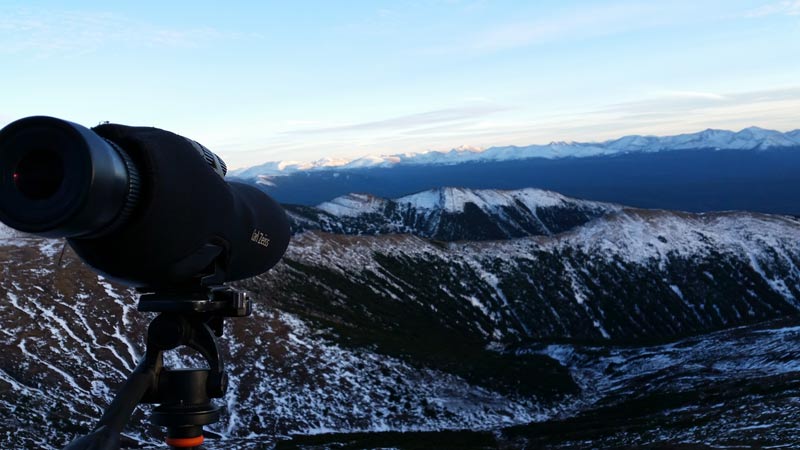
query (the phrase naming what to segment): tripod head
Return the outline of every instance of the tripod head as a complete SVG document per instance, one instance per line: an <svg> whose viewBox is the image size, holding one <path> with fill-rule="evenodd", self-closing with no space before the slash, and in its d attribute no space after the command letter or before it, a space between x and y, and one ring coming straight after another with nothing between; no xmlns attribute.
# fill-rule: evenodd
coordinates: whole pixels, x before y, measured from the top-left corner
<svg viewBox="0 0 800 450"><path fill-rule="evenodd" d="M199 447L203 442L203 426L218 422L221 409L211 404L211 399L223 397L227 389L227 377L217 341L224 334L224 319L228 317L245 317L252 313L252 303L243 292L219 285L196 291L162 291L141 293L137 310L160 313L148 326L146 354L103 415L95 429L88 435L77 439L68 445L64 450L118 450L120 446L120 433L139 403L158 404L151 416L151 423L168 428L166 444L175 449L191 449ZM200 352L209 368L168 369L163 366L163 352L182 346L188 347Z"/></svg>

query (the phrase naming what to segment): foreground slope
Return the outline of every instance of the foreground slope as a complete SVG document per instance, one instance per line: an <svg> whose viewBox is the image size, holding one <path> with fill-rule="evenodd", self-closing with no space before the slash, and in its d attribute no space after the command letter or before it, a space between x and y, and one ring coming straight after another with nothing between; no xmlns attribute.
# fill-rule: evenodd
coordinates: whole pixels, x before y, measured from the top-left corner
<svg viewBox="0 0 800 450"><path fill-rule="evenodd" d="M230 442L250 436L252 442L246 448L265 448L289 433L316 433L335 430L342 431L473 429L493 428L545 419L560 410L554 402L539 401L532 397L506 394L411 360L383 354L326 338L299 316L276 309L267 295L258 295L252 317L228 321L225 337L219 340L231 381L227 396L216 403L226 408L222 421L211 428L210 436L226 441L215 448L236 449ZM7 448L60 449L75 436L89 432L125 378L143 355L145 327L153 315L135 311L135 293L106 281L80 262L60 241L41 239L16 239L0 242L0 254L4 263L0 272L0 329L4 330L0 338L0 446ZM124 438L129 448L161 448L161 430L147 424L148 406L135 414ZM200 363L190 354L169 352L165 360L168 367L195 367ZM548 356L538 355L529 359L548 362L561 373L565 385L572 384L567 372Z"/></svg>

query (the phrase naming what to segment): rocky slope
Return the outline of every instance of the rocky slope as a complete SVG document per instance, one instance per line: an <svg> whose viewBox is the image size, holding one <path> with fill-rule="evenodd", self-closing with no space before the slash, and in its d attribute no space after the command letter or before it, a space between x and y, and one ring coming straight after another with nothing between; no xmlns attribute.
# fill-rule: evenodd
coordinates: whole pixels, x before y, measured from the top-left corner
<svg viewBox="0 0 800 450"><path fill-rule="evenodd" d="M644 340L663 340L778 317L796 312L800 306L800 223L794 218L739 213L696 215L644 210L624 209L559 235L499 241L438 243L409 235L359 237L310 232L296 236L283 264L271 274L245 283L250 289L268 288L283 307L296 310L316 311L341 327L350 324L355 333L370 333L378 327L402 334L422 321L486 343L513 344L544 340L640 342ZM369 317L373 307L385 321L375 325L352 323L347 318Z"/></svg>
<svg viewBox="0 0 800 450"><path fill-rule="evenodd" d="M229 321L222 344L232 382L227 396L220 402L227 410L223 420L211 429L222 440L258 436L259 445L272 442L289 433L316 433L333 430L433 430L464 427L487 428L538 420L554 414L554 403L535 402L531 397L506 395L443 371L427 368L409 360L350 346L326 338L299 317L279 310L264 296L256 296L256 311L252 317ZM0 440L3 448L62 448L75 434L88 432L110 401L114 392L143 354L143 332L152 315L136 312L134 293L101 279L86 267L68 249L61 255L62 245L57 240L19 239L0 243L0 254L4 262L0 276L1 307L0 407L2 413ZM161 432L145 422L147 407L135 416L125 436L131 448L157 444ZM193 366L197 363L191 354L168 353L167 364L173 367Z"/></svg>

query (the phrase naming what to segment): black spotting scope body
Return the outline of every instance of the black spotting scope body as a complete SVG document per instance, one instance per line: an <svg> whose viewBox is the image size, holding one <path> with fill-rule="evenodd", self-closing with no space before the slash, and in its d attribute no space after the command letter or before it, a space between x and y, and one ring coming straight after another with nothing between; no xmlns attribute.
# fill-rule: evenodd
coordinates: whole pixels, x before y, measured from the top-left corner
<svg viewBox="0 0 800 450"><path fill-rule="evenodd" d="M280 205L260 190L247 184L225 181L226 166L218 157L196 142L161 129L105 124L90 130L77 124L49 117L36 116L19 120L0 130L0 221L21 231L49 237L64 237L83 260L106 276L132 286L155 289L190 289L199 287L203 278L217 284L258 275L276 264L289 244L289 228L286 216Z"/></svg>

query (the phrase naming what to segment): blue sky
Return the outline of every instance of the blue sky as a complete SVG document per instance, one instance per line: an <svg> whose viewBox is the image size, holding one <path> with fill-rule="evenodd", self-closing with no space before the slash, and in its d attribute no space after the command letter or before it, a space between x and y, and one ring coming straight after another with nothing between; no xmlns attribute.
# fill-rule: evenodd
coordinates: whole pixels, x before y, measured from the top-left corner
<svg viewBox="0 0 800 450"><path fill-rule="evenodd" d="M629 134L671 134L711 128L738 129L753 125L785 131L800 128L800 0L650 1L521 1L441 0L419 1L98 2L0 1L0 125L31 114L53 115L91 126L102 121L161 127L191 137L220 154L234 168L276 160L310 160L448 149L460 146L522 145L560 140L602 140Z"/></svg>

